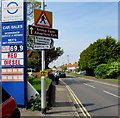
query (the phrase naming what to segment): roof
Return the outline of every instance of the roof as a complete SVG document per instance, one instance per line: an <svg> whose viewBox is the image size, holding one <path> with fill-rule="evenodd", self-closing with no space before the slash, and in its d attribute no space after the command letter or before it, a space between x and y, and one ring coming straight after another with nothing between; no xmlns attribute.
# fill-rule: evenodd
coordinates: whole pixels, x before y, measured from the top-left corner
<svg viewBox="0 0 120 118"><path fill-rule="evenodd" d="M78 62L74 62L76 63L70 64L72 63L60 66L59 67L59 68L70 67L78 67Z"/></svg>

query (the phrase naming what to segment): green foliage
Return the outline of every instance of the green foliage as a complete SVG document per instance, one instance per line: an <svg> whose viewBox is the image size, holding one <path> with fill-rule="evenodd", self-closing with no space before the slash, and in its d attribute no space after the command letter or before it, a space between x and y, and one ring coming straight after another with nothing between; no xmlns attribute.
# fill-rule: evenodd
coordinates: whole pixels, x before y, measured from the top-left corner
<svg viewBox="0 0 120 118"><path fill-rule="evenodd" d="M28 69L29 68L35 69L38 73L41 68L41 63L39 59L29 58L27 58L28 65Z"/></svg>
<svg viewBox="0 0 120 118"><path fill-rule="evenodd" d="M53 47L52 49L48 50L46 50L45 57L46 57L45 62L46 68L48 68L49 63L50 63L56 60L57 58L58 60L58 56L59 58L62 54L63 56L64 51L63 53L63 49L60 48L62 47L56 47L58 48Z"/></svg>
<svg viewBox="0 0 120 118"><path fill-rule="evenodd" d="M95 72L95 76L98 78L103 78L103 79L108 77L107 72L108 74L109 69L109 65L107 64L102 64L98 65L94 72Z"/></svg>
<svg viewBox="0 0 120 118"><path fill-rule="evenodd" d="M28 76L28 80L32 85L33 80L35 79L34 76Z"/></svg>
<svg viewBox="0 0 120 118"><path fill-rule="evenodd" d="M118 78L119 80L120 74L120 63L116 62L114 62L110 64L102 64L98 65L94 72L95 72L95 76L98 78L110 78L117 79Z"/></svg>
<svg viewBox="0 0 120 118"><path fill-rule="evenodd" d="M76 68L75 71L78 72L80 71L80 68Z"/></svg>
<svg viewBox="0 0 120 118"><path fill-rule="evenodd" d="M31 75L28 79L28 80L33 87L37 90L40 95L41 93L41 79L40 78L36 78L32 76Z"/></svg>
<svg viewBox="0 0 120 118"><path fill-rule="evenodd" d="M31 54L29 55L28 62L28 68L32 68L39 72L41 69L41 51L39 50L33 50ZM58 48L52 47L54 48L45 51L45 67L47 70L49 63L52 63L50 62L54 61L65 52L62 51L64 50L60 48L62 47L56 47Z"/></svg>
<svg viewBox="0 0 120 118"><path fill-rule="evenodd" d="M109 62L110 63L114 61L119 60L120 56L120 44L119 42L115 42L117 41L113 38L109 36L107 36L106 39L99 39L95 42L92 44L90 44L90 46L80 54L80 58L78 64L79 62L79 67L81 70L85 70L91 74L94 75L94 70L97 66L101 64L105 64Z"/></svg>
<svg viewBox="0 0 120 118"><path fill-rule="evenodd" d="M116 62L114 62L110 64L108 73L107 74L109 78L119 78L120 76L120 63Z"/></svg>
<svg viewBox="0 0 120 118"><path fill-rule="evenodd" d="M32 111L36 110L40 111L41 107L41 101L40 96L36 94L36 98L34 99L32 95L31 98L28 104L28 109L31 109Z"/></svg>
<svg viewBox="0 0 120 118"><path fill-rule="evenodd" d="M66 71L67 69L67 67L63 67L62 70L62 71Z"/></svg>
<svg viewBox="0 0 120 118"><path fill-rule="evenodd" d="M32 77L34 76L29 76L28 80L32 85L38 92L40 95L41 93L41 78L37 77L39 78ZM47 78L46 79L46 89L49 87L52 81L51 79Z"/></svg>
<svg viewBox="0 0 120 118"><path fill-rule="evenodd" d="M41 106L41 101L40 96L36 94L36 98L34 99L32 95L31 98L28 104L28 109L30 109L34 111L35 110L40 110ZM38 92L41 96L41 78L34 78L33 76L29 76L28 80L32 85ZM48 89L52 81L51 79L47 78L46 79L46 91Z"/></svg>

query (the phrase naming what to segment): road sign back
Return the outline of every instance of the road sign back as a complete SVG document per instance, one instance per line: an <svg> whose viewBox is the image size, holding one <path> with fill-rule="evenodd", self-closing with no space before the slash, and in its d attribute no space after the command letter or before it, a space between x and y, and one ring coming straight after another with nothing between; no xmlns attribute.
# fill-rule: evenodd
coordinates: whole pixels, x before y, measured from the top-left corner
<svg viewBox="0 0 120 118"><path fill-rule="evenodd" d="M52 12L50 12L42 10L34 9L34 23L36 26L40 26L50 28L52 28Z"/></svg>

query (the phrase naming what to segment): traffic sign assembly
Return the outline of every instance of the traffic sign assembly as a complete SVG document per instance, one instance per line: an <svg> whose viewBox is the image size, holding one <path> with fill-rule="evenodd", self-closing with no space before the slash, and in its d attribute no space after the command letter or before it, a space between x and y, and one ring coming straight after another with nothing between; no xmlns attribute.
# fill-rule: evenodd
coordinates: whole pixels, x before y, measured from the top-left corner
<svg viewBox="0 0 120 118"><path fill-rule="evenodd" d="M47 49L51 49L49 48L53 46L53 40L51 39L49 41L48 37L51 38L55 38L58 39L58 30L54 29L49 29L52 28L52 12L44 11L45 7L44 4L44 0L43 2L43 10L41 10L35 9L34 12L34 22L35 26L29 25L28 29L29 31L29 35L35 36L35 40L34 49L42 49L41 54L41 58L42 62L41 63L42 67L41 78L41 112L44 113L46 112L46 82L45 77L49 76L48 75L44 70L45 70L45 51L43 50ZM39 27L40 26L42 27ZM47 28L44 28L45 27Z"/></svg>

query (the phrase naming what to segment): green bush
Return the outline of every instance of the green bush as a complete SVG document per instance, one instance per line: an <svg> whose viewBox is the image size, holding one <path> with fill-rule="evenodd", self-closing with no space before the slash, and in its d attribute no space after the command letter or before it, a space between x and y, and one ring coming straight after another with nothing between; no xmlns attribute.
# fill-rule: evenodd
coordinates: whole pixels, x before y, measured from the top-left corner
<svg viewBox="0 0 120 118"><path fill-rule="evenodd" d="M96 77L99 78L107 78L107 74L109 67L109 65L107 64L102 64L98 65L94 72Z"/></svg>
<svg viewBox="0 0 120 118"><path fill-rule="evenodd" d="M112 78L116 79L120 77L120 63L116 62L112 62L111 64L102 64L98 65L94 72L96 77L99 78L104 78L102 79L107 78Z"/></svg>
<svg viewBox="0 0 120 118"><path fill-rule="evenodd" d="M41 105L41 98L40 100L41 92L41 78L36 78L32 76L29 76L28 80L37 91L40 95L37 95L36 93L36 99L32 98L34 97L32 95L31 98L28 104L28 109L30 109L34 111L34 110L38 110L39 112ZM47 90L50 85L52 81L51 79L47 78L46 79L46 88Z"/></svg>
<svg viewBox="0 0 120 118"><path fill-rule="evenodd" d="M109 78L113 78L116 79L120 76L120 63L116 62L112 62L114 63L111 63L109 67L109 71L107 73Z"/></svg>
<svg viewBox="0 0 120 118"><path fill-rule="evenodd" d="M31 98L28 104L28 109L31 109L32 111L36 110L40 111L41 107L41 103L40 96L36 94L36 98L34 99L32 95Z"/></svg>

